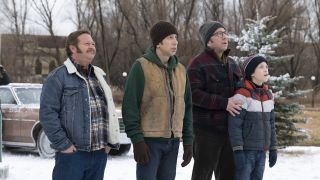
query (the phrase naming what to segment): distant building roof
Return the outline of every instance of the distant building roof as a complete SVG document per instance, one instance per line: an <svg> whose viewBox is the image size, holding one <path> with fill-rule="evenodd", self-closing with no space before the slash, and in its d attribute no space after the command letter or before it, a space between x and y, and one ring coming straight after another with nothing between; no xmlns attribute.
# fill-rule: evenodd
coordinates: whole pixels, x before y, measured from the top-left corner
<svg viewBox="0 0 320 180"><path fill-rule="evenodd" d="M41 48L55 48L55 42L51 36L47 35L32 35L28 34L24 36L26 37L24 38L36 38L38 46ZM66 38L68 37L64 36L55 36L55 38L60 49L65 47ZM14 37L17 35L13 34L2 34L2 38L7 38L5 37L11 38L9 37Z"/></svg>

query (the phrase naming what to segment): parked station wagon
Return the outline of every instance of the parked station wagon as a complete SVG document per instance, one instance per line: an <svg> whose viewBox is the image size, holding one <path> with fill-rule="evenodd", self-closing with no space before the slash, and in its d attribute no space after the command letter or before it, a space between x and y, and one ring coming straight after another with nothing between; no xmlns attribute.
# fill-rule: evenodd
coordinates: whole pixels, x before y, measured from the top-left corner
<svg viewBox="0 0 320 180"><path fill-rule="evenodd" d="M40 96L41 94L42 84L20 83L11 83L8 85L0 86L0 93L1 107L3 127L3 146L8 147L17 147L26 149L30 150L37 150L41 157L48 158L52 158L55 154L55 150L50 147L50 142L45 134L39 121ZM131 141L127 137L124 131L124 127L120 110L118 110L117 114L119 118L120 128L120 141L121 145L119 150L111 150L110 153L112 155L119 155L124 154L128 152L131 146Z"/></svg>

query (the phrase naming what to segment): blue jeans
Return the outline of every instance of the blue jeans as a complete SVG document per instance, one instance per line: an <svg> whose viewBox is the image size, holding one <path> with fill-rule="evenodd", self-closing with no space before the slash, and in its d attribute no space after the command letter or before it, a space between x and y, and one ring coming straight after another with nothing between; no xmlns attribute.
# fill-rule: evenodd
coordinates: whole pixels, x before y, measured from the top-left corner
<svg viewBox="0 0 320 180"><path fill-rule="evenodd" d="M103 180L105 168L107 160L107 155L104 150L99 150L91 152L82 151L78 151L71 153L65 153L57 152L55 158L55 166L53 170L52 179L55 180Z"/></svg>
<svg viewBox="0 0 320 180"><path fill-rule="evenodd" d="M250 150L244 150L245 156L245 165L241 167L238 167L236 166L235 180L262 180L265 166L266 154L264 151ZM239 163L235 163L236 165Z"/></svg>
<svg viewBox="0 0 320 180"><path fill-rule="evenodd" d="M138 163L137 166L136 172L137 180L174 180L176 175L176 170L177 158L179 147L180 142L179 139L170 139L172 140L162 141L146 141L146 145L147 144L149 148L150 154L149 162L147 164L143 165Z"/></svg>

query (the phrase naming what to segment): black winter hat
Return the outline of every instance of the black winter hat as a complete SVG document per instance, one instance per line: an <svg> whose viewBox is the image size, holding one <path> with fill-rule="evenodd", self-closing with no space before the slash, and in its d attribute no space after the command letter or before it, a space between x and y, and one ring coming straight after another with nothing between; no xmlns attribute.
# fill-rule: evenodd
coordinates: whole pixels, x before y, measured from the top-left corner
<svg viewBox="0 0 320 180"><path fill-rule="evenodd" d="M207 44L209 40L215 31L220 28L224 28L225 30L225 28L220 22L216 21L210 21L208 22L207 22L200 27L199 31L200 35L200 39L204 46L207 46Z"/></svg>
<svg viewBox="0 0 320 180"><path fill-rule="evenodd" d="M178 35L177 29L170 23L165 21L160 21L158 22L152 26L150 31L150 35L152 42L153 46L156 47L163 39L172 34L174 34Z"/></svg>
<svg viewBox="0 0 320 180"><path fill-rule="evenodd" d="M265 57L258 55L254 56L251 56L246 59L245 60L243 64L243 70L245 78L251 80L251 76L254 72L256 68L260 63L264 62L268 63L266 59L265 58Z"/></svg>

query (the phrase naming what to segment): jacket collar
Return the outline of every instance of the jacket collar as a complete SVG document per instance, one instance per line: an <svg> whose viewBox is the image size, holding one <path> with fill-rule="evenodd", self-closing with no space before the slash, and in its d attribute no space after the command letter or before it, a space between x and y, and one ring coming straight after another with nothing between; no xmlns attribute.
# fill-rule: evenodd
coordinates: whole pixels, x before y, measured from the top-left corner
<svg viewBox="0 0 320 180"><path fill-rule="evenodd" d="M146 54L143 55L144 58L162 68L171 70L175 68L178 64L178 60L176 56L171 56L168 62L168 67L165 66L161 61L157 55L154 47L152 47L148 49L147 50Z"/></svg>
<svg viewBox="0 0 320 180"><path fill-rule="evenodd" d="M262 94L266 94L270 100L271 98L272 100L272 95L271 91L268 90L268 86L265 84L262 85L262 88L259 88L254 85L254 83L246 79L242 80L238 83L238 88L244 88L250 91L250 92L254 92L260 95Z"/></svg>
<svg viewBox="0 0 320 180"><path fill-rule="evenodd" d="M245 88L249 90L253 90L257 89L266 90L264 91L268 90L268 86L265 84L262 85L262 88L260 88L254 85L254 83L246 79L243 80L239 83L241 83L240 86L241 88Z"/></svg>
<svg viewBox="0 0 320 180"><path fill-rule="evenodd" d="M70 59L68 58L64 63L64 64L66 67L69 74L77 73L78 71L76 67Z"/></svg>
<svg viewBox="0 0 320 180"><path fill-rule="evenodd" d="M206 46L205 51L206 53L213 58L225 63L227 62L227 58L230 52L230 49L228 49L225 51L224 52L221 58L219 57L218 56L214 50L207 47Z"/></svg>
<svg viewBox="0 0 320 180"><path fill-rule="evenodd" d="M79 76L80 74L73 62L68 58L64 63L64 64L66 67L69 74L77 73ZM101 69L93 65L91 65L95 74L99 73L103 75L104 76L106 75L104 71Z"/></svg>

